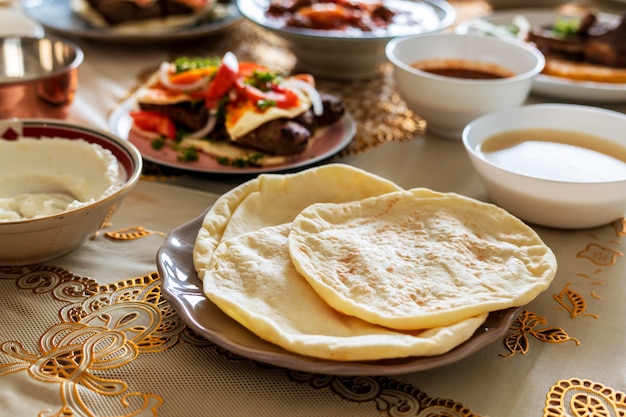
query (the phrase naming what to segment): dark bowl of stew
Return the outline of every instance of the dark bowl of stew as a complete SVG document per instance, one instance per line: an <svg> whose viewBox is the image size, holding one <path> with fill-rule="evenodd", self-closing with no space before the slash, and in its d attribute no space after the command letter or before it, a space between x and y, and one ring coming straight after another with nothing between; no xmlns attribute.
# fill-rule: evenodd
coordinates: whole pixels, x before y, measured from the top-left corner
<svg viewBox="0 0 626 417"><path fill-rule="evenodd" d="M297 70L311 73L319 78L339 80L357 80L370 79L382 75L381 66L387 63L385 46L389 40L395 37L430 33L440 31L450 26L456 18L455 10L448 2L437 0L356 0L352 2L344 2L336 0L237 0L238 9L246 19L283 39L295 57Z"/></svg>

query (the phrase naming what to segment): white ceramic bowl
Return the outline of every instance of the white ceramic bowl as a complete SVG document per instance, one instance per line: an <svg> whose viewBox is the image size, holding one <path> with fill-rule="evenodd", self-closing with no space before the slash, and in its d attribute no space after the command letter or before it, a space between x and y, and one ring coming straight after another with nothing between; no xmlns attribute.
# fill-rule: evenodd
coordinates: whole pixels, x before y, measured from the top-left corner
<svg viewBox="0 0 626 417"><path fill-rule="evenodd" d="M463 142L472 163L491 198L494 202L525 221L544 226L567 229L581 229L605 225L622 217L626 212L626 179L615 181L566 181L552 180L520 174L486 160L477 148L482 141L496 134L513 130L543 128L573 131L594 135L618 144L626 148L626 115L614 111L587 106L566 104L538 104L495 112L481 117L471 122L463 131Z"/></svg>
<svg viewBox="0 0 626 417"><path fill-rule="evenodd" d="M399 93L411 110L426 120L428 131L440 136L460 139L463 128L472 120L491 111L519 106L524 103L532 87L534 77L543 69L545 62L543 55L535 48L519 42L511 42L496 38L477 35L464 35L449 33L438 33L396 38L390 41L386 48L386 54L394 67L394 75ZM512 72L513 76L496 79L467 79L437 75L414 68L411 64L432 60L455 60L494 65Z"/></svg>
<svg viewBox="0 0 626 417"><path fill-rule="evenodd" d="M363 32L348 32L317 30L284 26L283 22L267 17L265 13L269 5L270 0L237 0L237 5L243 16L255 24L273 33L283 39L296 58L298 71L308 72L319 78L353 81L374 78L381 75L380 67L387 62L385 55L385 44L395 36L434 32L449 27L456 19L455 9L443 0L388 0L387 5L392 6L394 2L417 8L421 10L422 23L399 28L395 31Z"/></svg>
<svg viewBox="0 0 626 417"><path fill-rule="evenodd" d="M66 211L39 217L25 216L21 219L7 220L7 212L1 213L5 220L0 220L0 265L19 265L43 262L67 254L82 245L85 240L94 234L115 211L128 193L139 181L142 168L142 160L139 151L130 143L101 130L48 119L14 119L0 121L0 141L9 141L24 137L35 138L27 147L17 151L5 147L5 158L0 166L0 200L10 201L24 194L33 195L63 191L58 178L68 178L62 182L72 184L72 188L85 195L81 198L74 196L79 202ZM98 149L109 150L117 164L110 164L108 169L90 152L81 152L73 149L77 139L83 139L90 143L99 145ZM69 147L62 145L62 151L46 147L45 155L35 153L21 164L18 159L28 151L36 149L45 137L61 138L60 143L73 142ZM115 187L108 188L107 177L120 179ZM5 160L10 154L14 160ZM47 141L47 143L59 143L59 141ZM94 147L85 145L89 149Z"/></svg>

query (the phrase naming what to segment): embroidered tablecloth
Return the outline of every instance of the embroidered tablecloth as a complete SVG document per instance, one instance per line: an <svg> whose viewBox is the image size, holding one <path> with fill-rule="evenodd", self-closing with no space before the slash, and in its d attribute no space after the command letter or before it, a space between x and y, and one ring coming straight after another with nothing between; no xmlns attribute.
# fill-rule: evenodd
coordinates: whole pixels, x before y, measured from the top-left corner
<svg viewBox="0 0 626 417"><path fill-rule="evenodd" d="M93 416L163 415L168 416L459 416L486 416L492 402L500 402L516 414L500 413L491 415L514 416L522 409L543 416L622 416L626 413L624 347L624 235L621 222L585 232L539 231L554 250L561 266L557 279L548 291L527 307L502 340L457 363L439 369L394 377L376 376L338 377L305 373L265 365L232 354L200 338L190 330L161 295L160 279L155 267L155 254L169 230L196 217L218 197L214 194L143 180L128 197L111 221L77 251L42 265L0 267L0 415Z"/></svg>
<svg viewBox="0 0 626 417"><path fill-rule="evenodd" d="M196 217L222 193L243 181L242 177L179 174L160 183L161 175L146 175L105 228L74 253L42 265L0 267L0 416L291 416L452 416L456 417L581 416L626 416L626 334L625 235L621 222L586 231L560 231L536 228L558 257L559 271L551 288L526 307L503 338L458 363L427 371L393 376L339 377L307 374L268 366L228 353L191 332L172 307L163 299L155 261L156 252L168 231ZM459 143L423 136L423 122L406 110L394 91L388 71L380 81L331 86L341 90L361 124L358 138L338 160L386 177L406 188L423 186L445 192L452 191L481 199L488 199ZM108 114L156 64L181 52L178 46L123 46L75 39L85 50L86 59L80 71L81 83L69 120L106 129ZM277 60L288 57L281 48L275 49L255 30L246 25L242 31L188 45L184 49L216 53L235 45L243 55ZM453 3L475 6L471 14L484 13L484 3L459 0Z"/></svg>

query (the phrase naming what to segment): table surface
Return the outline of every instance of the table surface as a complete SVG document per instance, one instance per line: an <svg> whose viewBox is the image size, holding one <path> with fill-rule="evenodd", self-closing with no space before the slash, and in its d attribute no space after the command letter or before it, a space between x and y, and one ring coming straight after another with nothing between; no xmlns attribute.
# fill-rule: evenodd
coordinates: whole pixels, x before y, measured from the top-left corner
<svg viewBox="0 0 626 417"><path fill-rule="evenodd" d="M533 227L556 254L560 269L551 287L522 310L504 337L461 361L428 371L391 375L337 376L299 372L265 365L233 354L195 335L162 296L155 261L157 251L169 231L195 218L223 194L250 177L190 173L148 164L146 174L105 228L75 252L42 265L0 267L0 415L135 416L430 416L626 416L626 338L625 231L620 221L596 229L567 231ZM356 166L392 180L404 188L426 187L443 192L454 192L489 202L489 198L472 168L460 142L433 137L424 128L424 121L406 109L395 91L389 67L379 79L351 84L322 81L319 87L340 92L360 124L351 147L332 160ZM80 72L80 87L68 120L105 129L109 115L160 62L185 53L220 54L229 49L244 57L290 68L295 60L275 38L242 21L222 35L177 43L149 44L115 43L74 38L86 53ZM491 9L479 0L453 2L462 17L489 13ZM579 2L572 7L594 7L614 13L626 8L622 2ZM626 103L596 104L624 112ZM558 100L531 95L529 103Z"/></svg>

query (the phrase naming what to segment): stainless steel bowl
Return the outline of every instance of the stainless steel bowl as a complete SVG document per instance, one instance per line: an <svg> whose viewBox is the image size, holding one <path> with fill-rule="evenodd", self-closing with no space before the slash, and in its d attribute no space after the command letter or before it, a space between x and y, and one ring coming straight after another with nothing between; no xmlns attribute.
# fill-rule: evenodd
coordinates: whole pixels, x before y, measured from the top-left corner
<svg viewBox="0 0 626 417"><path fill-rule="evenodd" d="M83 51L77 46L65 40L49 37L38 38L30 37L9 36L0 38L0 118L28 117L33 118L65 118L73 101L78 85L78 69L84 58Z"/></svg>

